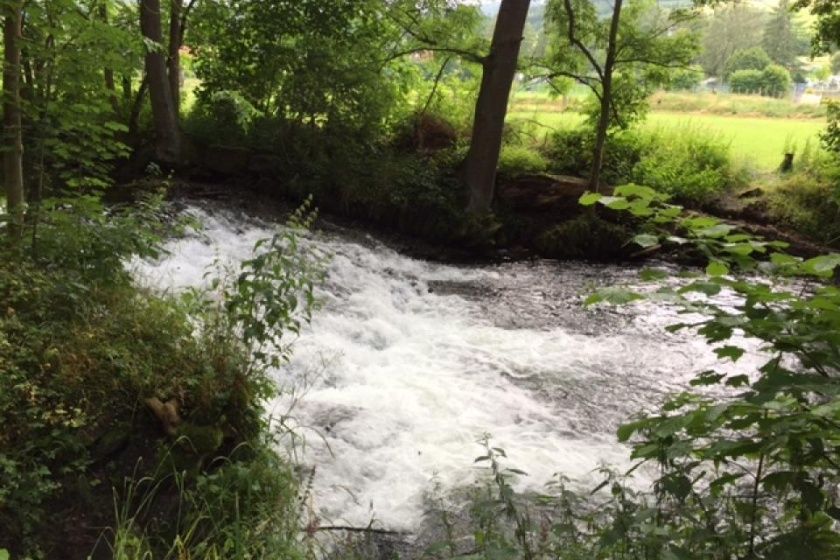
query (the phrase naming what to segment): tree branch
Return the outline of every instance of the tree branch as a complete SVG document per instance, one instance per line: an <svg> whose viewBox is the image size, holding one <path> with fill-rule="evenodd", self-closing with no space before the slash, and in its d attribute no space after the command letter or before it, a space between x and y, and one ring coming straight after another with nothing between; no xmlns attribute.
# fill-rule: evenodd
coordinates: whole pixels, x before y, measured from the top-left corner
<svg viewBox="0 0 840 560"><path fill-rule="evenodd" d="M580 51L587 59L594 68L600 79L603 80L604 74L603 69L589 50L575 34L576 24L576 17L570 0L564 0L565 9L567 13L568 25L568 38L571 44L577 47Z"/></svg>

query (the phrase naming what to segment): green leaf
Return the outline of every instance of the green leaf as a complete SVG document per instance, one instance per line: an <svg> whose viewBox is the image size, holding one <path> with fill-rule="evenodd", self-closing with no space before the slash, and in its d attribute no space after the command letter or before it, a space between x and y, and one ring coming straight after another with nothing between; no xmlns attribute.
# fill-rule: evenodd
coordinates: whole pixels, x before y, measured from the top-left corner
<svg viewBox="0 0 840 560"><path fill-rule="evenodd" d="M803 263L803 269L806 273L824 277L830 276L836 267L840 266L840 254L831 254L829 255L823 255L808 260Z"/></svg>
<svg viewBox="0 0 840 560"><path fill-rule="evenodd" d="M579 204L583 206L591 206L598 202L602 198L602 194L587 192L581 196L579 200Z"/></svg>
<svg viewBox="0 0 840 560"><path fill-rule="evenodd" d="M657 236L649 234L639 234L634 237L633 240L635 243L643 248L647 248L652 247L658 244L659 240Z"/></svg>
<svg viewBox="0 0 840 560"><path fill-rule="evenodd" d="M625 210L629 208L630 204L628 200L624 198L620 197L608 196L604 196L599 201L600 203L608 208L615 210Z"/></svg>
<svg viewBox="0 0 840 560"><path fill-rule="evenodd" d="M720 359L726 358L730 358L733 362L737 360L745 354L745 350L739 347L728 345L718 348L714 350L717 355Z"/></svg>
<svg viewBox="0 0 840 560"><path fill-rule="evenodd" d="M651 268L645 268L640 271L639 275L642 280L647 281L660 280L664 279L668 277L668 273L666 270Z"/></svg>
<svg viewBox="0 0 840 560"><path fill-rule="evenodd" d="M729 268L724 262L720 261L713 261L707 266L706 271L706 275L714 277L721 277L727 275L729 272Z"/></svg>
<svg viewBox="0 0 840 560"><path fill-rule="evenodd" d="M628 197L635 196L647 200L654 200L657 196L657 192L652 188L645 186L633 184L627 184L614 188L614 194L618 196Z"/></svg>
<svg viewBox="0 0 840 560"><path fill-rule="evenodd" d="M621 425L617 431L617 435L619 442L626 442L636 432L648 426L650 423L650 419L643 419Z"/></svg>

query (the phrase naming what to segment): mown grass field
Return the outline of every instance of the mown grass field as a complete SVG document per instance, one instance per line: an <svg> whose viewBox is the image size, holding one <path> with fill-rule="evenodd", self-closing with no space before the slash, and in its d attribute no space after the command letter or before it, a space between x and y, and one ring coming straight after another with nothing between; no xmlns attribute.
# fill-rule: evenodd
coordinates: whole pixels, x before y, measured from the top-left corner
<svg viewBox="0 0 840 560"><path fill-rule="evenodd" d="M716 135L730 143L731 152L734 158L751 166L757 171L770 171L778 167L787 148L792 146L800 153L808 144L815 150L819 143L818 133L825 127L824 119L778 118L715 115L702 113L668 112L653 111L641 126L656 129L669 129L682 128L688 133L703 132ZM574 126L583 120L583 115L573 112L559 112L548 110L519 110L515 107L509 115L510 120L529 121L547 131Z"/></svg>

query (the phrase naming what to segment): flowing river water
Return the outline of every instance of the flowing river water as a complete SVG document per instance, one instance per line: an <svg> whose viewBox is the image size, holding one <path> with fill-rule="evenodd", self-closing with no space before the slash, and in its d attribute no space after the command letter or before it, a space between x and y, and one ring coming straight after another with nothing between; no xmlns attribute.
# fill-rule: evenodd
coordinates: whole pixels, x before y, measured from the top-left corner
<svg viewBox="0 0 840 560"><path fill-rule="evenodd" d="M720 365L706 342L690 334L668 334L663 327L676 321L675 310L647 304L619 309L582 307L584 296L596 287L636 282L637 270L619 266L541 261L461 266L433 263L406 257L366 234L330 226L309 235L306 244L330 255L326 282L317 290L322 306L294 344L293 361L274 373L287 392L269 407L275 413L285 412L294 398L293 416L297 431L306 441L301 460L315 466L313 504L323 523L366 526L373 517L381 528L410 531L422 524L428 493L434 485L446 493L469 485L476 475L473 459L483 452L477 441L486 433L507 452L510 464L529 472L520 485L537 490L558 473L585 484L593 483L598 465L629 466L629 450L616 442L615 428L640 410L651 409L669 393L683 388L695 373ZM274 224L231 212L191 206L187 211L204 223L200 231L168 243L169 255L156 263L137 263L137 276L158 289L175 291L207 282L204 275L216 260L233 265L251 255L255 241L272 235ZM758 357L747 355L736 368L749 368Z"/></svg>

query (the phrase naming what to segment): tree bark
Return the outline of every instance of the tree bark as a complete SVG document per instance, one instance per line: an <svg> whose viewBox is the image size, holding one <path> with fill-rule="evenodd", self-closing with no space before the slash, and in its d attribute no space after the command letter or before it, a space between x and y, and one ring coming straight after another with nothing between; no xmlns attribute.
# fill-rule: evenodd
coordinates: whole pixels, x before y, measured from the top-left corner
<svg viewBox="0 0 840 560"><path fill-rule="evenodd" d="M21 61L21 49L20 44L22 20L22 3L10 3L5 7L3 36L4 42L3 93L4 133L3 149L4 177L7 211L10 216L8 233L13 242L20 237L22 231L24 202L23 173L23 156L20 85Z"/></svg>
<svg viewBox="0 0 840 560"><path fill-rule="evenodd" d="M483 61L482 80L476 105L471 143L463 167L463 178L471 194L467 211L475 216L490 213L494 194L496 173L502 142L502 136L510 93L517 66L530 0L502 0L496 22L489 55Z"/></svg>
<svg viewBox="0 0 840 560"><path fill-rule="evenodd" d="M166 56L162 50L162 33L160 0L140 0L140 21L141 31L144 37L154 42L159 48L148 51L145 58L145 66L156 138L156 156L159 161L166 164L176 165L180 162L181 150L180 132L178 122L178 116L167 74Z"/></svg>
<svg viewBox="0 0 840 560"><path fill-rule="evenodd" d="M613 93L612 86L613 75L616 63L617 51L617 39L623 0L614 0L614 7L610 27L606 57L603 70L602 86L599 118L596 130L596 137L589 186L595 193L599 191L607 135L611 120L612 102Z"/></svg>
<svg viewBox="0 0 840 560"><path fill-rule="evenodd" d="M171 0L169 33L168 54L168 75L171 93L176 112L180 113L181 83L181 75L180 48L183 42L182 25L182 10L183 12L182 0Z"/></svg>

